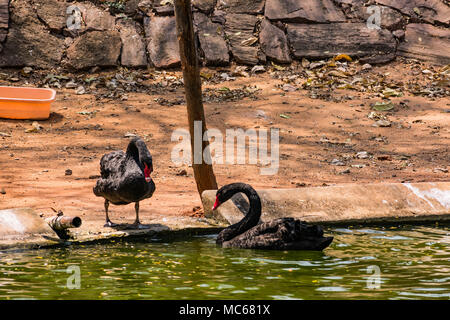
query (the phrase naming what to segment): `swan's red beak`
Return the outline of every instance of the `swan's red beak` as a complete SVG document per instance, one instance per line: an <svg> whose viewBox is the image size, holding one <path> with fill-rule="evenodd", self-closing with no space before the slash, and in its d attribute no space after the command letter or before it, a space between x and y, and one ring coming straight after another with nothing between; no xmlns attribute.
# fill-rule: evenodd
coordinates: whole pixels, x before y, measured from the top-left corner
<svg viewBox="0 0 450 320"><path fill-rule="evenodd" d="M212 210L216 210L220 205L221 204L217 196L216 199L216 200L212 209Z"/></svg>
<svg viewBox="0 0 450 320"><path fill-rule="evenodd" d="M152 180L150 176L150 175L153 170L152 165L150 168L146 165L148 164L144 164L145 168L144 169L144 174L146 182L148 182L148 183Z"/></svg>

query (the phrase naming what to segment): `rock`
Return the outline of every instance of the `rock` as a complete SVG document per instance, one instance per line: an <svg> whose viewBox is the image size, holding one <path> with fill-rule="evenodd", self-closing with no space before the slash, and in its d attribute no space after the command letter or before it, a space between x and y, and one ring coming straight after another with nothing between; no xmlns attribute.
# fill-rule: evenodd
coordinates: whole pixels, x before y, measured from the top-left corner
<svg viewBox="0 0 450 320"><path fill-rule="evenodd" d="M286 92L293 92L297 90L298 89L294 86L290 84L285 84L282 86L282 90Z"/></svg>
<svg viewBox="0 0 450 320"><path fill-rule="evenodd" d="M175 17L169 17L171 16L163 17L156 16L152 18L144 18L144 27L147 40L147 50L148 50L151 62L158 68L165 68L180 66L180 61L179 46L176 33Z"/></svg>
<svg viewBox="0 0 450 320"><path fill-rule="evenodd" d="M361 57L369 55L384 55L395 52L396 48L396 42L391 33L387 30L368 29L364 23L333 23L331 24L319 24L315 25L307 24L288 24L287 29L287 34L292 50L294 57L301 59L302 57L318 58L333 57L339 54L344 53L352 57Z"/></svg>
<svg viewBox="0 0 450 320"><path fill-rule="evenodd" d="M72 173L73 173L71 169L66 169L65 172L66 177L67 176L72 175Z"/></svg>
<svg viewBox="0 0 450 320"><path fill-rule="evenodd" d="M338 159L333 159L330 163L331 165L340 166L345 166L345 163L341 161Z"/></svg>
<svg viewBox="0 0 450 320"><path fill-rule="evenodd" d="M289 63L292 61L290 57L290 53L287 41L287 38L284 32L275 26L271 24L268 20L264 19L261 23L261 29L259 37L261 48L268 58L278 63Z"/></svg>
<svg viewBox="0 0 450 320"><path fill-rule="evenodd" d="M93 31L84 34L74 40L71 46L66 51L68 65L73 68L80 70L95 66L104 67L117 65L117 63L121 50L121 40L119 32L115 31Z"/></svg>
<svg viewBox="0 0 450 320"><path fill-rule="evenodd" d="M220 76L224 81L233 81L237 78L234 77L230 77L227 73L221 73Z"/></svg>
<svg viewBox="0 0 450 320"><path fill-rule="evenodd" d="M141 0L140 2L139 0L138 6L139 10L148 16L150 16L152 15L152 11L153 5L154 0Z"/></svg>
<svg viewBox="0 0 450 320"><path fill-rule="evenodd" d="M259 48L253 45L258 41L254 34L254 30L258 19L256 16L245 14L226 14L225 31L231 47L231 51L236 62L244 64L253 65L257 64L260 59Z"/></svg>
<svg viewBox="0 0 450 320"><path fill-rule="evenodd" d="M131 20L120 20L118 24L119 28L120 37L122 42L121 65L128 67L145 67L147 64L147 59L145 43L141 35L143 32L140 27L135 21Z"/></svg>
<svg viewBox="0 0 450 320"><path fill-rule="evenodd" d="M450 7L441 0L375 0L376 3L391 7L396 9L406 15L416 18L415 21L419 18L426 22L431 23L437 22L448 25L450 24ZM418 11L420 15L417 14Z"/></svg>
<svg viewBox="0 0 450 320"><path fill-rule="evenodd" d="M124 11L127 15L131 15L132 16L138 13L139 13L139 4L141 0L129 0L125 2L125 6Z"/></svg>
<svg viewBox="0 0 450 320"><path fill-rule="evenodd" d="M341 22L345 22L345 17L342 11L335 6L331 0L287 0L267 0L265 8L265 16L271 20L280 20L294 22L316 22L320 23Z"/></svg>
<svg viewBox="0 0 450 320"><path fill-rule="evenodd" d="M389 127L391 126L391 122L388 120L381 119L377 121L372 125L375 127Z"/></svg>
<svg viewBox="0 0 450 320"><path fill-rule="evenodd" d="M378 64L385 64L392 61L396 58L396 54L397 53L393 52L392 53L384 54L379 54L375 53L369 56L366 56L359 59L360 63L367 64L377 65Z"/></svg>
<svg viewBox="0 0 450 320"><path fill-rule="evenodd" d="M67 16L66 11L69 4L64 1L64 2L53 0L33 0L36 11L38 16L50 29L55 32L61 32L67 25Z"/></svg>
<svg viewBox="0 0 450 320"><path fill-rule="evenodd" d="M405 33L404 31L400 29L401 30L396 30L391 33L395 36L393 37L395 37L400 40L401 40L405 37Z"/></svg>
<svg viewBox="0 0 450 320"><path fill-rule="evenodd" d="M404 25L404 20L402 14L395 10L389 7L383 6L379 6L380 10L380 19L381 17L380 26L381 28L391 30L395 30L400 28ZM368 12L368 7L361 6L357 6L357 16L362 20L366 22L373 14L372 10Z"/></svg>
<svg viewBox="0 0 450 320"><path fill-rule="evenodd" d="M100 9L94 5L88 2L74 4L80 9L83 19L85 26L80 30L85 31L98 31L115 30L115 17L111 15L108 11L105 11Z"/></svg>
<svg viewBox="0 0 450 320"><path fill-rule="evenodd" d="M85 87L83 86L78 86L75 92L78 95L82 95L86 93Z"/></svg>
<svg viewBox="0 0 450 320"><path fill-rule="evenodd" d="M6 32L9 26L9 0L0 0L0 28L3 29L5 29ZM2 29L2 34L3 32L3 30Z"/></svg>
<svg viewBox="0 0 450 320"><path fill-rule="evenodd" d="M426 24L409 24L406 29L405 36L405 41L399 44L397 54L405 57L429 61L440 64L450 64L450 29L443 29Z"/></svg>
<svg viewBox="0 0 450 320"><path fill-rule="evenodd" d="M49 68L59 64L63 56L64 44L63 40L49 33L48 29L44 27L36 16L34 10L28 2L22 2L15 1L10 4L10 23L9 32L6 41L3 45L3 50L0 54L0 67L19 67L30 66L42 68Z"/></svg>
<svg viewBox="0 0 450 320"><path fill-rule="evenodd" d="M358 152L356 155L357 158L361 159L365 159L369 158L369 155L367 151L360 151L362 152Z"/></svg>
<svg viewBox="0 0 450 320"><path fill-rule="evenodd" d="M266 71L264 66L260 65L258 65L254 66L251 70L252 75L253 74L258 73L262 73Z"/></svg>
<svg viewBox="0 0 450 320"><path fill-rule="evenodd" d="M32 133L37 132L43 129L43 128L37 121L33 121L31 128L26 129L25 132L28 133Z"/></svg>
<svg viewBox="0 0 450 320"><path fill-rule="evenodd" d="M224 33L222 25L212 22L209 17L202 13L196 12L194 15L194 22L200 45L201 54L205 61L204 61L206 65L213 66L227 65L229 62L228 46L224 38Z"/></svg>
<svg viewBox="0 0 450 320"><path fill-rule="evenodd" d="M0 188L0 194L4 194L2 195L6 194L6 192L4 188L2 188L4 187Z"/></svg>
<svg viewBox="0 0 450 320"><path fill-rule="evenodd" d="M74 89L78 87L78 86L74 81L70 81L66 83L65 88L70 89Z"/></svg>
<svg viewBox="0 0 450 320"><path fill-rule="evenodd" d="M154 9L155 13L160 16L173 16L174 14L174 9L173 5L168 4L168 5L159 6L155 6Z"/></svg>
<svg viewBox="0 0 450 320"><path fill-rule="evenodd" d="M262 13L265 5L265 0L218 0L218 8L227 12L233 13L254 14L258 14Z"/></svg>
<svg viewBox="0 0 450 320"><path fill-rule="evenodd" d="M212 11L216 5L217 1L218 0L192 0L192 5L196 8L197 8L201 11L208 13Z"/></svg>

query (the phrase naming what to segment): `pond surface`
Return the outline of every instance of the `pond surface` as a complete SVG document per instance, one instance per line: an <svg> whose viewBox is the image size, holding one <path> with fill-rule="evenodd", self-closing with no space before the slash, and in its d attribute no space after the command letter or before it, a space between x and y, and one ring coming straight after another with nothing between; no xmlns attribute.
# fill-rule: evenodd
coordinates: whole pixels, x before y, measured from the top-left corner
<svg viewBox="0 0 450 320"><path fill-rule="evenodd" d="M0 299L450 299L450 226L433 227L425 226L342 228L328 228L325 233L335 236L333 244L322 252L294 251L287 252L232 249L223 249L215 246L215 236L200 236L181 241L118 242L105 245L74 246L63 248L0 253Z"/></svg>

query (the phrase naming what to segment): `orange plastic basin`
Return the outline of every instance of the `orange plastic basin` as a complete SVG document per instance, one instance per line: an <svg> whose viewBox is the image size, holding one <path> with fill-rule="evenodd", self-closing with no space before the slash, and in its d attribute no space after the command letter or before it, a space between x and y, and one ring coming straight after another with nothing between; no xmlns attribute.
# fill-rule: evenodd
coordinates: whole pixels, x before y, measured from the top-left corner
<svg viewBox="0 0 450 320"><path fill-rule="evenodd" d="M50 112L50 105L55 99L56 93L53 89L18 87L12 87L0 86L0 118L19 119L45 119L49 118Z"/></svg>

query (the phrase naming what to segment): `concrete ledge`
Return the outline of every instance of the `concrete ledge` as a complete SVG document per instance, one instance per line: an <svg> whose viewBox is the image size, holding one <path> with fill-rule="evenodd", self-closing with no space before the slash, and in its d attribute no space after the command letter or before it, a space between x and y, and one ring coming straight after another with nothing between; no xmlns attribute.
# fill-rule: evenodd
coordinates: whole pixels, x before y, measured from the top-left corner
<svg viewBox="0 0 450 320"><path fill-rule="evenodd" d="M294 217L309 222L329 224L380 223L413 222L424 222L450 220L450 182L437 182L435 183L375 184L362 185L358 184L350 184L326 187L322 187L291 189L275 189L257 190L262 200L263 211L261 220L266 221L281 217ZM212 213L211 209L215 200L215 190L208 190L201 195L206 217L215 219L224 223L235 223L242 219L242 213L235 204L236 200L227 202ZM242 208L248 205L242 203L237 205Z"/></svg>
<svg viewBox="0 0 450 320"><path fill-rule="evenodd" d="M135 240L153 238L173 238L183 236L189 236L201 234L211 234L219 232L224 226L208 219L179 216L156 217L148 223L148 229L142 229L136 230L130 229L120 230L103 227L103 221L91 221L87 218L79 229L70 229L73 239L66 241L61 240L38 213L28 208L19 208L17 209L0 210L0 250L31 249L54 247L57 246L111 242L117 240Z"/></svg>

